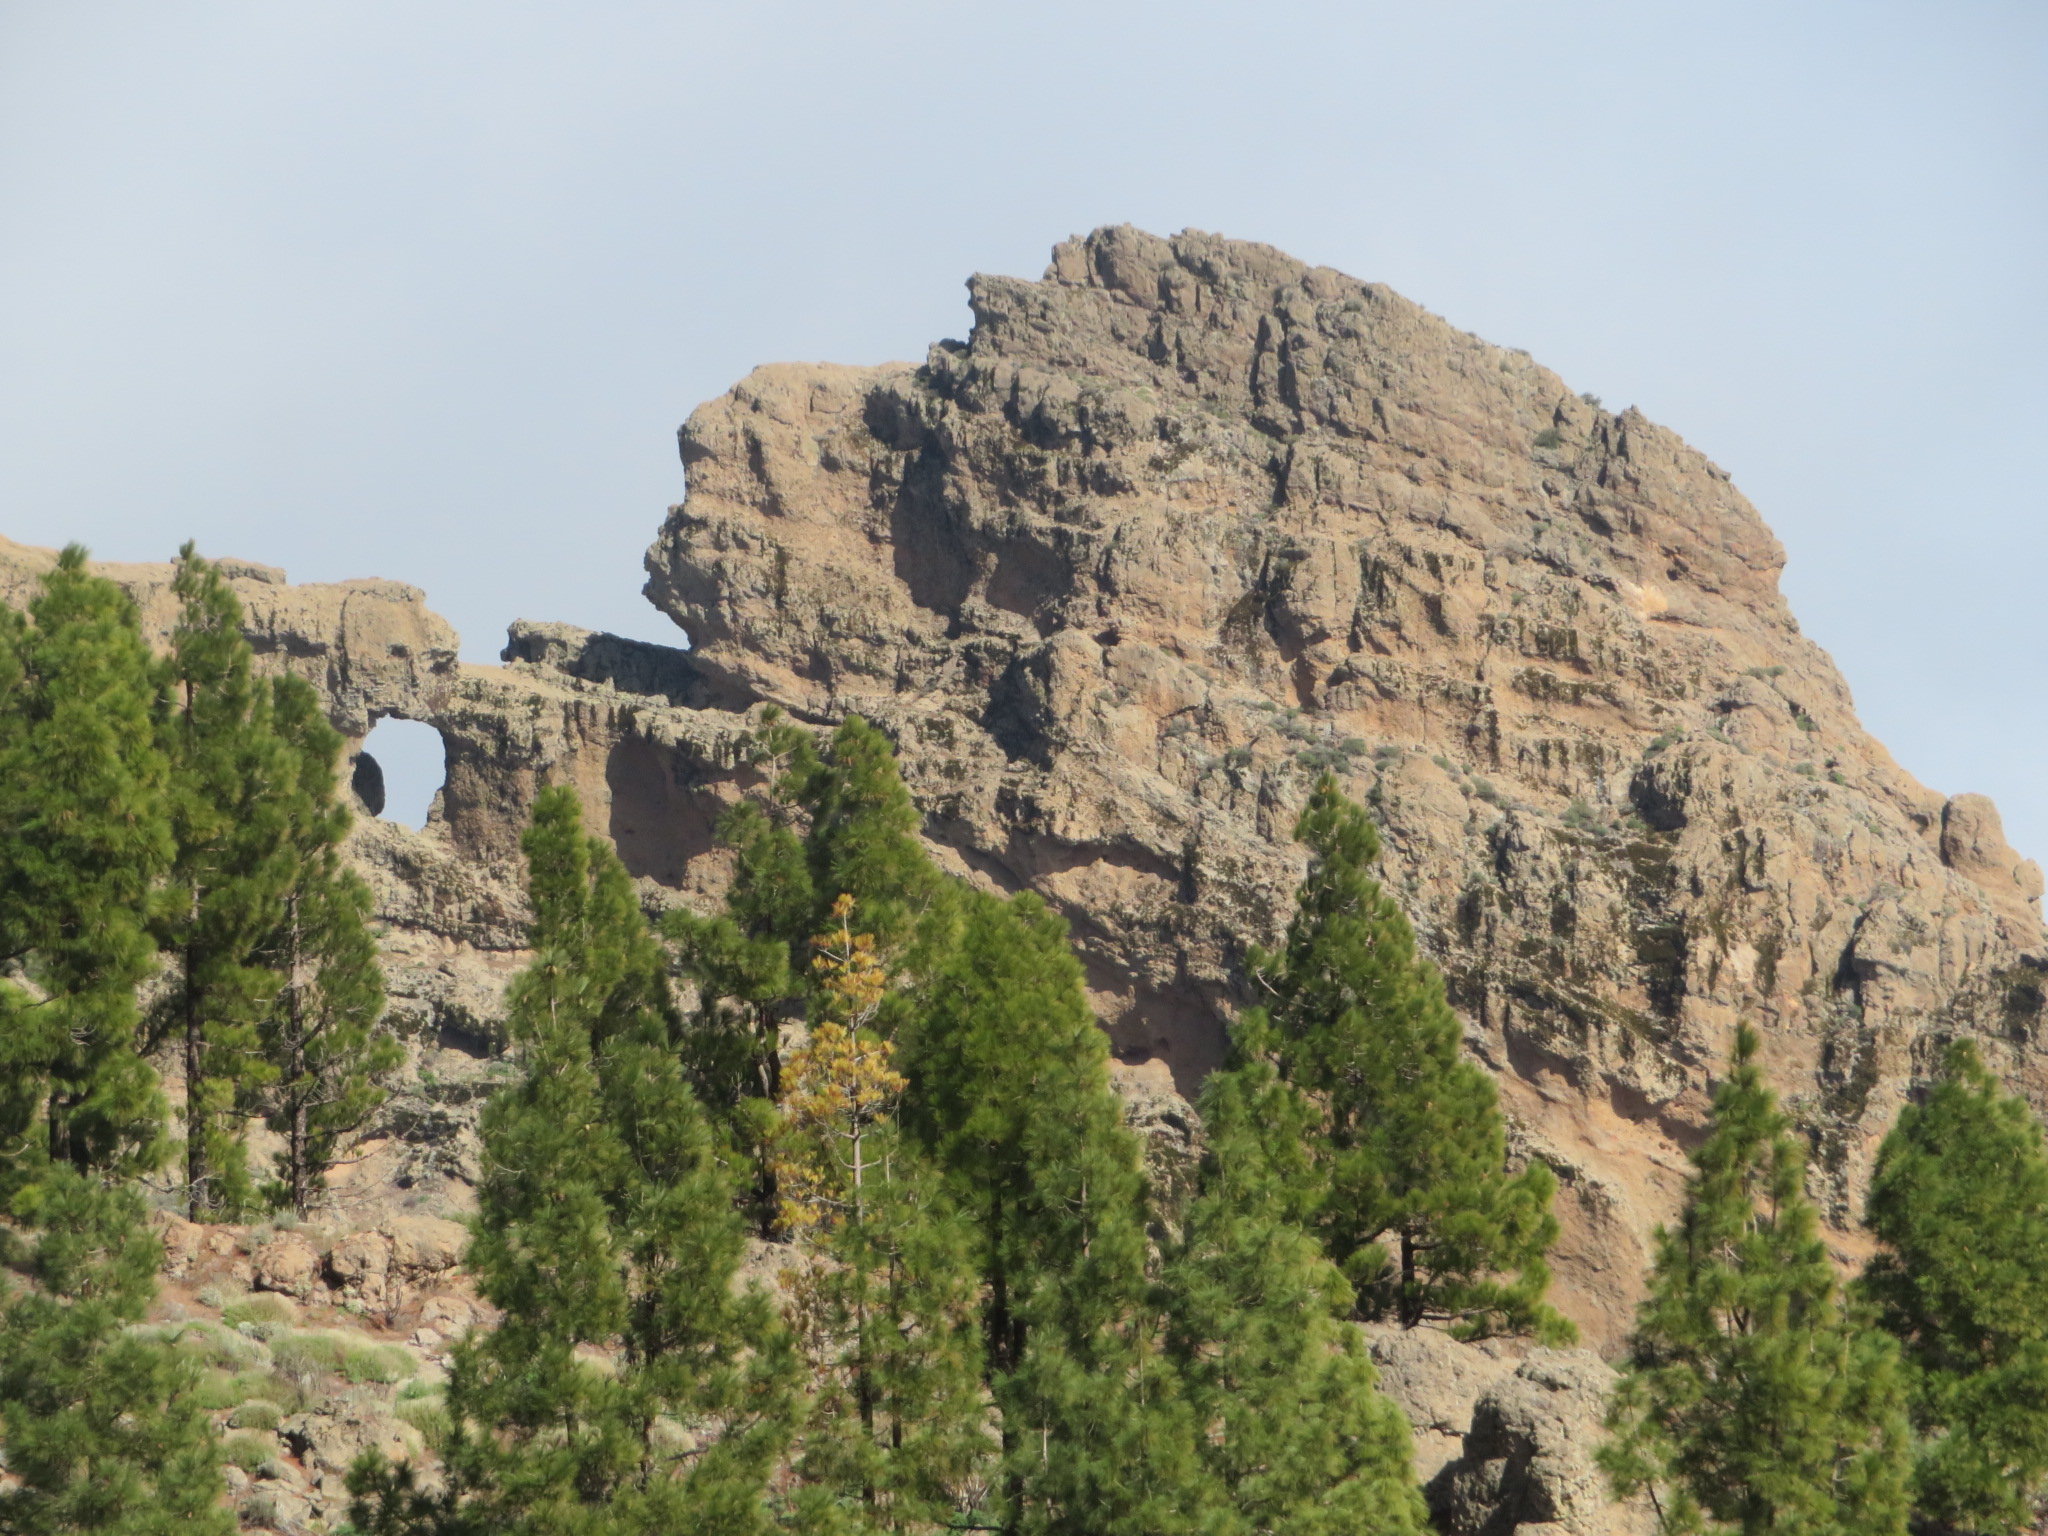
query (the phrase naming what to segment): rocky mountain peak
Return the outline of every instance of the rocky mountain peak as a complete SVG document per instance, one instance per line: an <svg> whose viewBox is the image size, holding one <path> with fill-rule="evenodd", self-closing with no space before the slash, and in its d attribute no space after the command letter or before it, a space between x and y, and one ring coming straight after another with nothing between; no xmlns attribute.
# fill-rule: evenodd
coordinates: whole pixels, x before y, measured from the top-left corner
<svg viewBox="0 0 2048 1536"><path fill-rule="evenodd" d="M451 631L396 582L294 588L267 567L235 569L261 664L310 674L352 742L389 714L431 721L447 745L448 779L424 834L366 816L352 845L377 890L396 1010L430 1070L359 1182L401 1169L412 1199L461 1209L465 1173L448 1087L481 1050L523 938L517 836L541 784L571 782L652 903L713 901L730 873L714 829L723 808L758 785L746 742L763 703L820 725L859 710L892 734L934 850L957 873L998 890L1037 889L1071 922L1097 1011L1152 1125L1188 1128L1167 1084L1192 1097L1242 1002L1245 946L1275 939L1303 864L1290 828L1315 777L1332 771L1382 827L1384 874L1448 979L1471 1052L1498 1075L1521 1157L1544 1158L1563 1179L1556 1299L1603 1351L1625 1332L1654 1225L1675 1211L1685 1161L1737 1021L1760 1026L1770 1070L1814 1147L1813 1178L1847 1257L1870 1152L1943 1038L1974 1033L2011 1080L2048 1106L2041 1033L2048 986L2039 869L2008 847L1990 801L1922 787L1863 730L1831 659L1801 635L1777 587L1784 551L1724 471L1634 409L1614 413L1527 357L1465 334L1384 287L1207 233L1161 238L1120 226L1060 244L1043 279L973 278L971 336L935 344L922 364L765 366L693 414L679 435L689 486L647 555L648 595L691 636L687 652L551 624L516 624L501 667L460 664ZM48 553L0 545L0 596L18 603ZM159 626L165 568L118 568Z"/></svg>
<svg viewBox="0 0 2048 1536"><path fill-rule="evenodd" d="M1245 942L1269 940L1300 863L1287 834L1305 788L1326 768L1374 807L1387 837L1387 872L1449 978L1474 1051L1500 1073L1530 1154L1555 1162L1570 1184L1565 1289L1596 1339L1624 1322L1648 1227L1674 1200L1685 1146L1737 1019L1765 1027L1777 1076L1808 1130L1835 1220L1848 1222L1868 1153L1936 1039L1964 1029L1998 1040L2015 1075L2032 1082L2044 963L2039 870L2007 847L1988 801L1929 792L1864 732L1831 659L1802 636L1777 586L1784 551L1724 471L1635 409L1612 412L1527 357L1459 331L1391 291L1260 247L1191 231L1167 240L1122 226L1061 244L1042 280L975 277L969 340L936 344L922 366L765 368L693 415L680 434L690 491L648 554L649 595L691 635L706 701L736 709L764 700L820 722L859 709L897 734L933 839L982 880L1040 889L1074 921L1106 1026L1126 1058L1166 1060L1187 1092L1218 1055Z"/></svg>

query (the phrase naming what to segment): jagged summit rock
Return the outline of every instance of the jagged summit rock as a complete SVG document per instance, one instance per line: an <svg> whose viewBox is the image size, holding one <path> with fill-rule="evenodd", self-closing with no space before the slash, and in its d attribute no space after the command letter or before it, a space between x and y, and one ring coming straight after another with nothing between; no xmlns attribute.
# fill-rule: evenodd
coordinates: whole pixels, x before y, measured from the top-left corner
<svg viewBox="0 0 2048 1536"><path fill-rule="evenodd" d="M296 589L252 569L238 580L269 661L337 654L315 677L351 738L382 713L431 720L448 744L449 781L425 834L367 820L356 838L392 932L396 1000L426 1036L488 1029L493 987L518 960L517 835L539 784L569 780L653 901L708 901L727 877L714 822L754 782L744 738L762 703L821 724L858 709L892 733L939 857L994 889L1038 889L1072 922L1098 1012L1132 1081L1192 1090L1220 1054L1246 944L1273 938L1302 865L1289 833L1300 799L1325 769L1374 809L1387 845L1384 873L1449 979L1472 1052L1499 1076L1519 1155L1550 1161L1563 1179L1556 1299L1604 1352L1626 1331L1653 1225L1670 1214L1734 1023L1759 1024L1773 1077L1815 1147L1814 1179L1846 1255L1869 1155L1939 1039L1972 1032L2015 1083L2048 1105L2041 871L2007 846L1991 803L1923 788L1860 727L1843 678L1798 628L1778 588L1783 550L1725 472L1636 410L1609 411L1527 357L1467 335L1389 290L1240 241L1112 228L1060 245L1043 279L973 278L973 331L914 364L766 366L693 414L679 436L689 487L648 554L648 595L690 635L684 652L555 625L516 625L502 667L459 664L447 629L396 583ZM0 591L18 601L28 552L0 548Z"/></svg>
<svg viewBox="0 0 2048 1536"><path fill-rule="evenodd" d="M1451 982L1474 1051L1500 1073L1526 1152L1555 1162L1566 1179L1563 1301L1602 1345L1625 1326L1648 1225L1672 1206L1711 1076L1739 1017L1765 1026L1775 1074L1815 1144L1817 1175L1838 1224L1851 1214L1868 1153L1935 1037L1967 1029L2000 1041L2012 1073L2040 1094L2041 873L2007 847L1989 802L1927 791L1862 730L1839 672L1799 630L1777 586L1783 550L1725 472L1634 409L1611 413L1530 359L1461 332L1383 287L1208 234L1159 238L1125 227L1062 244L1043 279L974 278L970 340L939 343L921 366L761 368L681 430L690 493L648 555L649 595L688 630L707 699L730 709L769 700L813 720L863 710L897 734L932 836L997 885L1038 887L1072 918L1118 1050L1169 1060L1185 1089L1215 1060L1244 941L1269 937L1300 863L1286 832L1308 782L1327 767L1373 804L1388 837L1387 871Z"/></svg>

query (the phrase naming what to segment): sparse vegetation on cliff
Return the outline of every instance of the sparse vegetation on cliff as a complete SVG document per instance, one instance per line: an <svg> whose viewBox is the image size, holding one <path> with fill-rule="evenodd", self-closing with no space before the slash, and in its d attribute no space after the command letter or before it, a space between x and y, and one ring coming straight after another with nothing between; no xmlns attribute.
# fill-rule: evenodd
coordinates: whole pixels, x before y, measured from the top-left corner
<svg viewBox="0 0 2048 1536"><path fill-rule="evenodd" d="M1494 1085L1461 1051L1462 1031L1434 966L1418 956L1408 920L1368 872L1380 849L1371 821L1326 775L1314 790L1296 828L1314 857L1282 949L1248 962L1272 1031L1256 1016L1248 1036L1273 1052L1285 1082L1312 1102L1317 1132L1305 1174L1315 1191L1309 1218L1357 1291L1360 1313L1411 1327L1434 1320L1469 1338L1499 1331L1530 1332L1556 1343L1574 1331L1543 1302L1550 1278L1545 1257L1559 1230L1549 1209L1556 1178L1540 1161L1510 1174Z"/></svg>

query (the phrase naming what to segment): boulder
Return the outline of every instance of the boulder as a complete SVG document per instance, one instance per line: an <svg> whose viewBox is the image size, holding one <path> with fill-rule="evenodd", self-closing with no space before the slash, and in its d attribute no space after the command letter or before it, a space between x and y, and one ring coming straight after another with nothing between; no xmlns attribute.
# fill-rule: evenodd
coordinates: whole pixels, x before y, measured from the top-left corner
<svg viewBox="0 0 2048 1536"><path fill-rule="evenodd" d="M295 1414L282 1422L278 1432L317 1483L329 1476L344 1477L359 1456L374 1447L392 1461L407 1459L418 1442L417 1432L390 1414L382 1404L354 1398L341 1398L330 1403L329 1410Z"/></svg>
<svg viewBox="0 0 2048 1536"><path fill-rule="evenodd" d="M1431 1478L1425 1491L1440 1532L1452 1536L1654 1536L1656 1518L1646 1502L1618 1503L1592 1456L1603 1437L1606 1406L1615 1378L1613 1370L1588 1350L1536 1350L1515 1370L1479 1395L1461 1453Z"/></svg>
<svg viewBox="0 0 2048 1536"><path fill-rule="evenodd" d="M174 1279L185 1279L203 1251L206 1228L169 1212L157 1212L152 1217L152 1225L164 1247L163 1274Z"/></svg>
<svg viewBox="0 0 2048 1536"><path fill-rule="evenodd" d="M393 1244L383 1233L373 1231L353 1234L338 1241L328 1253L325 1268L330 1285L346 1294L373 1303L381 1303L385 1299L387 1274L391 1265Z"/></svg>
<svg viewBox="0 0 2048 1536"><path fill-rule="evenodd" d="M391 1218L381 1228L390 1245L389 1263L392 1272L413 1283L458 1267L469 1240L469 1230L462 1223L428 1216L408 1215Z"/></svg>
<svg viewBox="0 0 2048 1536"><path fill-rule="evenodd" d="M251 1257L252 1282L256 1289L278 1292L299 1298L308 1296L320 1279L321 1256L311 1242L295 1234L285 1234L274 1238L258 1247Z"/></svg>
<svg viewBox="0 0 2048 1536"><path fill-rule="evenodd" d="M1375 1326L1368 1328L1370 1354L1378 1373L1380 1389L1402 1407L1414 1435L1417 1477L1425 1483L1462 1451L1465 1437L1472 1424L1475 1403L1491 1386L1514 1371L1517 1360L1499 1344L1478 1345L1459 1342L1433 1326L1408 1329Z"/></svg>
<svg viewBox="0 0 2048 1536"><path fill-rule="evenodd" d="M418 1322L421 1328L433 1331L443 1340L455 1340L485 1318L484 1309L471 1299L458 1293L441 1293L427 1298L421 1305Z"/></svg>

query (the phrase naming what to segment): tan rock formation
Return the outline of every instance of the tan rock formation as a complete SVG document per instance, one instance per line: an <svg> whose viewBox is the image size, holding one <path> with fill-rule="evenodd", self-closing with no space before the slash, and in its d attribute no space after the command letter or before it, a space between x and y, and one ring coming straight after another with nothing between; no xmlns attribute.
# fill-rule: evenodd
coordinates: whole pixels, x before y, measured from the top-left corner
<svg viewBox="0 0 2048 1536"><path fill-rule="evenodd" d="M2039 871L2008 849L1987 801L1925 790L1862 730L1830 659L1801 635L1777 587L1782 550L1725 473L1637 411L1609 412L1528 358L1461 333L1394 293L1259 247L1191 233L1167 241L1124 228L1061 245L1043 281L974 278L971 340L938 344L922 366L764 368L693 416L680 436L691 489L649 554L649 594L690 633L704 701L731 708L766 699L819 722L859 709L895 734L932 838L997 886L1035 886L1072 919L1106 1026L1126 1059L1165 1059L1185 1091L1216 1060L1245 942L1271 939L1301 865L1288 828L1313 775L1329 767L1374 808L1386 835L1386 872L1449 978L1475 1054L1498 1072L1523 1152L1563 1175L1559 1299L1604 1349L1625 1329L1653 1222L1671 1212L1713 1076L1739 1018L1763 1026L1774 1075L1816 1147L1815 1181L1844 1244L1869 1154L1937 1037L1980 1033L2037 1101L2048 1087L2034 1043L2043 1003Z"/></svg>
<svg viewBox="0 0 2048 1536"><path fill-rule="evenodd" d="M366 579L330 584L289 585L282 570L231 557L217 561L246 610L245 628L261 669L302 675L320 689L334 724L346 736L359 740L381 717L427 718L437 708L457 670L457 635L448 623L426 608L422 592L397 581ZM166 562L146 564L98 563L97 571L121 583L137 601L146 634L161 644L175 622L174 567ZM54 552L0 539L0 601L23 607L41 573L54 563Z"/></svg>
<svg viewBox="0 0 2048 1536"><path fill-rule="evenodd" d="M1604 1415L1616 1373L1591 1351L1535 1350L1514 1372L1492 1383L1474 1404L1461 1455L1428 1480L1425 1492L1443 1536L1651 1536L1658 1528L1655 1510L1645 1496L1626 1503L1615 1501L1593 1455L1604 1434Z"/></svg>
<svg viewBox="0 0 2048 1536"><path fill-rule="evenodd" d="M1379 1387L1403 1409L1415 1440L1415 1467L1419 1483L1428 1486L1446 1466L1462 1457L1478 1400L1520 1365L1519 1353L1505 1340L1476 1345L1459 1342L1438 1329L1371 1326L1369 1352L1378 1374Z"/></svg>
<svg viewBox="0 0 2048 1536"><path fill-rule="evenodd" d="M1557 1298L1603 1352L1626 1330L1653 1224L1669 1215L1734 1023L1762 1027L1771 1071L1816 1149L1814 1179L1845 1257L1870 1152L1941 1037L1977 1033L2016 1084L2048 1104L2041 873L2007 846L1990 802L1926 790L1863 731L1833 663L1800 633L1776 586L1783 552L1724 472L1636 411L1610 412L1528 358L1464 334L1388 290L1242 242L1111 229L1060 246L1044 280L973 279L974 332L914 365L765 367L694 414L680 435L690 488L648 555L648 592L692 637L689 653L555 625L515 625L502 667L469 666L413 589L377 581L295 589L262 567L235 568L264 665L305 669L351 739L384 714L431 721L448 745L448 781L423 834L365 817L352 845L378 892L400 1015L425 1066L356 1185L380 1178L460 1209L463 1123L490 1082L479 1056L522 939L516 840L538 785L571 781L654 902L711 900L727 874L713 831L722 808L758 784L744 758L751 710L769 701L820 725L859 709L893 733L934 849L950 868L1000 889L1036 888L1069 917L1127 1085L1170 1139L1193 1123L1160 1098L1162 1068L1186 1094L1219 1057L1246 944L1274 938L1302 864L1289 832L1302 795L1326 767L1374 809L1386 841L1384 873L1449 978L1472 1052L1499 1076L1519 1155L1550 1161L1563 1178ZM47 553L2 546L0 596L16 602ZM116 568L161 627L166 567Z"/></svg>

